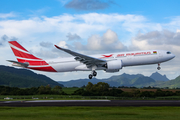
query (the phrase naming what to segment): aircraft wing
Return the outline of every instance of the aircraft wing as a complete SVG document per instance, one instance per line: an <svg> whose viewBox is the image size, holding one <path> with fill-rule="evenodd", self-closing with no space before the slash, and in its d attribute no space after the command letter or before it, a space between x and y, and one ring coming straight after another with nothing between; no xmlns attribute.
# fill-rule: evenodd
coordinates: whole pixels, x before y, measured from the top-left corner
<svg viewBox="0 0 180 120"><path fill-rule="evenodd" d="M106 60L104 60L100 59L85 55L72 51L68 49L62 48L56 45L55 46L55 47L61 50L70 54L75 57L74 59L84 64L87 64L85 65L89 68L93 66L93 65L97 65L101 64L101 65L106 63Z"/></svg>

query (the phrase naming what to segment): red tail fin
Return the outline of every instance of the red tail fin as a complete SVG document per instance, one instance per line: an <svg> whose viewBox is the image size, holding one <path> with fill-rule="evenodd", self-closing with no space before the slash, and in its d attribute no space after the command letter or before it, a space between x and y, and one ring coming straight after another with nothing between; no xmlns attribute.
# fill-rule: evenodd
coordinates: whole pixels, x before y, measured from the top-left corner
<svg viewBox="0 0 180 120"><path fill-rule="evenodd" d="M26 62L30 64L28 65L48 65L45 61L41 59L36 57L30 53L16 41L9 41L10 46L18 61L19 62L24 63Z"/></svg>
<svg viewBox="0 0 180 120"><path fill-rule="evenodd" d="M37 70L43 71L56 72L56 70L43 60L39 58L36 57L30 53L16 41L9 41L10 46L16 57L18 61L18 62L10 60L7 61L12 62L18 64L20 66L32 69Z"/></svg>

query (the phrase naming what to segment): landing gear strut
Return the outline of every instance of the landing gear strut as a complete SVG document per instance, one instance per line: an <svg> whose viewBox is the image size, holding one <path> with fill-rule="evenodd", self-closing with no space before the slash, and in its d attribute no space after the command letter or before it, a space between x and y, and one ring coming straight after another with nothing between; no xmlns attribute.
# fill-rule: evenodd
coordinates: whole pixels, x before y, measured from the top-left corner
<svg viewBox="0 0 180 120"><path fill-rule="evenodd" d="M93 76L96 76L97 74L97 72L95 71L93 71Z"/></svg>
<svg viewBox="0 0 180 120"><path fill-rule="evenodd" d="M92 77L97 75L97 73L94 69L92 72L92 74L89 74L89 79L92 79Z"/></svg>
<svg viewBox="0 0 180 120"><path fill-rule="evenodd" d="M161 69L160 64L159 62L157 69L160 70Z"/></svg>

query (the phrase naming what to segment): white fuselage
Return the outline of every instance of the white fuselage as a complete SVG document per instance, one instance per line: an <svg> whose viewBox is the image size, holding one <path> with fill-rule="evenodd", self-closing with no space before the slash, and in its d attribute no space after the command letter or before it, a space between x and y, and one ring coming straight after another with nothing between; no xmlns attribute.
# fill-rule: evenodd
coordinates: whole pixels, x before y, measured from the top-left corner
<svg viewBox="0 0 180 120"><path fill-rule="evenodd" d="M175 57L176 56L167 51L161 50L143 50L145 51L141 51L125 52L115 53L99 55L89 55L92 57L102 59L109 61L116 60L121 60L122 62L122 67L130 66L143 65L154 64L158 64L169 60ZM81 63L80 62L75 60L74 57L70 57L68 58L60 58L56 59L46 60L47 63L51 66L58 72L62 72L79 71L90 71L93 69L87 67L85 64ZM103 67L97 67L96 70L105 70L105 68Z"/></svg>

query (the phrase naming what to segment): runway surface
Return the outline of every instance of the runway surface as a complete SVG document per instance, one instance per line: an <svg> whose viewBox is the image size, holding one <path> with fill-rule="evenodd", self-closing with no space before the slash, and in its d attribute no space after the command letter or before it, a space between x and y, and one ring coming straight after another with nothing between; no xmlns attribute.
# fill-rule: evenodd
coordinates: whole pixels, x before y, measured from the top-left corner
<svg viewBox="0 0 180 120"><path fill-rule="evenodd" d="M143 106L180 106L180 100L36 100L34 101L0 101L0 106L4 106L19 107L28 107L45 106L99 106L103 107L108 106L121 106L123 107L134 106L138 107Z"/></svg>

